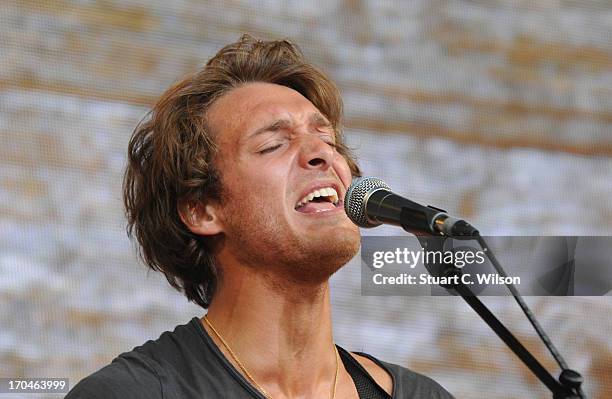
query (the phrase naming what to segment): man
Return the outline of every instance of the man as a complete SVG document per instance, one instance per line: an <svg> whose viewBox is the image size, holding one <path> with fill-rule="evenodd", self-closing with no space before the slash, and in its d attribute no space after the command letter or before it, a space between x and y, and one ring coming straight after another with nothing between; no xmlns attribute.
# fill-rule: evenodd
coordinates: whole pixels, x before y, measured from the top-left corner
<svg viewBox="0 0 612 399"><path fill-rule="evenodd" d="M124 197L128 220L128 233L137 237L144 262L153 269L161 271L172 285L208 311L206 315L118 357L112 363L78 383L67 398L451 398L436 382L398 366L384 363L364 354L350 354L333 344L328 278L355 255L360 245L360 232L344 213L342 201L353 176L360 174L341 138L342 102L334 84L304 59L297 47L287 41L259 41L247 35L224 48L200 71L170 88L160 99L147 119L137 127L129 145L129 160L124 183Z"/></svg>

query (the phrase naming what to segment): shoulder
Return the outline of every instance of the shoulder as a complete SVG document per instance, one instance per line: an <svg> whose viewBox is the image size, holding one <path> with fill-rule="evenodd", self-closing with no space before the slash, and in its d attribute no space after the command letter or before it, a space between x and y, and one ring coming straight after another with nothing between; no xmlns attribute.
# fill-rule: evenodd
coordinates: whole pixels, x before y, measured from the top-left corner
<svg viewBox="0 0 612 399"><path fill-rule="evenodd" d="M96 399L141 399L164 398L162 380L168 385L168 374L173 372L181 374L189 360L197 335L194 332L193 321L185 325L178 325L173 332L165 331L157 340L150 340L128 352L122 353L106 366L81 380L70 392L66 398L71 399L91 398Z"/></svg>
<svg viewBox="0 0 612 399"><path fill-rule="evenodd" d="M67 395L65 399L82 399L86 398L97 399L117 399L121 398L138 399L150 399L163 398L160 379L156 371L146 359L133 352L121 355L108 365L81 380Z"/></svg>
<svg viewBox="0 0 612 399"><path fill-rule="evenodd" d="M360 352L351 352L351 354L370 374L379 385L389 393L393 391L393 397L398 399L411 398L453 399L453 396L438 383L430 378L401 366L379 360L368 354Z"/></svg>

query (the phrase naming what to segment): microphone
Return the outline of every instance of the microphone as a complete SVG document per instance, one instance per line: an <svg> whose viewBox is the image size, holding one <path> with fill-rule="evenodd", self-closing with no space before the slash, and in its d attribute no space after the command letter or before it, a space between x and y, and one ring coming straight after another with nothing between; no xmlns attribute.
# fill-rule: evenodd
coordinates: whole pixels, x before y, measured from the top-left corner
<svg viewBox="0 0 612 399"><path fill-rule="evenodd" d="M372 177L355 179L349 188L345 197L344 204L345 212L354 223L360 227L369 228L384 224L400 226L406 231L419 236L430 236L434 235L452 237L477 237L480 233L466 221L449 216L444 210L431 206L424 206L393 193L390 188L383 180Z"/></svg>

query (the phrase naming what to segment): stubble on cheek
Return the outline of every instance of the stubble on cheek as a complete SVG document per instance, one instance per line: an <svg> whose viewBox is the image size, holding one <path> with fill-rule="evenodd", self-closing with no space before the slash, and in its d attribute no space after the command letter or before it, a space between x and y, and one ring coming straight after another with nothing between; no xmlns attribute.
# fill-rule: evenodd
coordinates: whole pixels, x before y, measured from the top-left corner
<svg viewBox="0 0 612 399"><path fill-rule="evenodd" d="M268 193L264 188L270 186L270 180L253 175L253 170L238 170L238 164L223 164L227 172L221 176L221 186L223 210L223 222L225 230L225 245L229 245L233 257L244 266L268 275L272 273L283 279L304 283L323 282L344 265L357 253L360 243L359 229L348 220L338 223L337 228L323 225L321 230L315 229L306 233L297 215L285 214L294 210L284 210L284 204L275 202L287 200L283 197L276 198L278 193L272 192ZM240 172L250 176L236 176Z"/></svg>
<svg viewBox="0 0 612 399"><path fill-rule="evenodd" d="M344 265L357 253L360 244L358 228L344 222L337 231L331 228L323 228L324 233L319 234L315 231L305 235L291 228L291 224L280 210L275 211L267 201L260 198L248 200L236 193L227 193L226 198L226 244L230 244L234 257L242 264L266 275L301 284L317 284L327 281L329 277Z"/></svg>

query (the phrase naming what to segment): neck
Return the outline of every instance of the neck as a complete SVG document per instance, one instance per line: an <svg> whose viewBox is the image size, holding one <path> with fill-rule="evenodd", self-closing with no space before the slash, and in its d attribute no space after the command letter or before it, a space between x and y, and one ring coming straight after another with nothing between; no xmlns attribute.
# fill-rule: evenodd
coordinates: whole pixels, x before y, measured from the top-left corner
<svg viewBox="0 0 612 399"><path fill-rule="evenodd" d="M332 335L329 287L327 281L320 284L301 284L270 275L265 275L251 268L243 268L226 272L207 314L209 320L256 382L273 398L292 397L330 397L336 371L336 358ZM223 345L216 341L229 360L236 365L234 360Z"/></svg>

